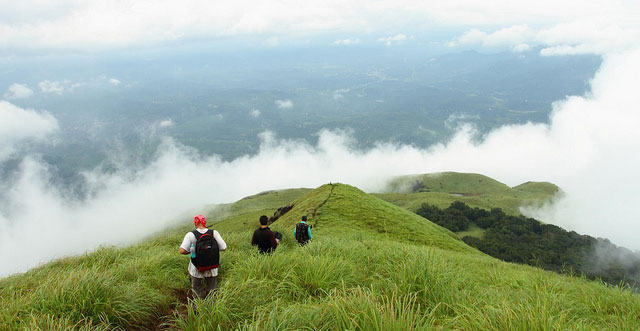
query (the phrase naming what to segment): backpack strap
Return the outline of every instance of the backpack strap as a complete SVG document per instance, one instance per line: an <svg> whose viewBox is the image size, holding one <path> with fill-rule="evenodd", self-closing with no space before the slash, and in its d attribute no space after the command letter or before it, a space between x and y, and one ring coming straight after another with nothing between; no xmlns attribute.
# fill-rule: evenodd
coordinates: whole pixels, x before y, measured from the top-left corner
<svg viewBox="0 0 640 331"><path fill-rule="evenodd" d="M194 234L196 241L199 239L202 234L197 231L198 230L193 230L192 233Z"/></svg>

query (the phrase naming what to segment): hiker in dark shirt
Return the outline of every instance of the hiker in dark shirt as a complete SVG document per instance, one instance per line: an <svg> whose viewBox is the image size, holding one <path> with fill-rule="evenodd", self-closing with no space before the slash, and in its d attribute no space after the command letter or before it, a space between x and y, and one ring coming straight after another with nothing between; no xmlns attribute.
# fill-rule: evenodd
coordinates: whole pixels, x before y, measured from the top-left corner
<svg viewBox="0 0 640 331"><path fill-rule="evenodd" d="M253 238L252 236L251 245L258 246L260 253L269 253L273 252L276 248L278 244L281 239L281 235L277 232L274 234L268 226L268 216L262 215L259 220L260 222L260 228L254 231Z"/></svg>

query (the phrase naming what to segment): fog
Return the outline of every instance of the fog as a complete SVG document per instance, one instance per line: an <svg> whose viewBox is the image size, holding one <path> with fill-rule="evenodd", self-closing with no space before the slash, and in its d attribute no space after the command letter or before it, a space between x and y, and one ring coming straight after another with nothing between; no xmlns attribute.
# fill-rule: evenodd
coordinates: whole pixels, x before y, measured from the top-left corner
<svg viewBox="0 0 640 331"><path fill-rule="evenodd" d="M550 181L560 186L566 194L540 209L523 210L527 215L582 233L611 239L614 243L640 250L635 238L640 226L639 193L640 145L640 96L636 90L640 83L640 50L605 55L602 67L592 81L590 92L583 96L572 96L555 103L548 124L507 125L481 137L471 125L463 125L451 140L425 149L382 142L367 150L360 150L348 131L320 131L317 144L311 145L303 141L280 139L270 131L261 134L261 146L256 154L225 161L215 156L205 156L165 136L152 162L143 168L121 167L114 172L102 173L99 168L83 173L88 195L81 199L55 184L51 169L23 144L47 143L47 137L55 133L58 127L55 118L43 111L25 110L6 102L0 103L3 137L0 151L4 151L3 167L7 159L17 160L18 168L4 175L0 197L0 276L21 272L55 258L76 254L105 245L122 245L136 242L149 235L181 222L189 223L193 213L205 213L204 205L229 202L266 190L296 187L315 187L330 181L351 184L369 192L384 190L387 179L399 175L447 171L482 173L512 186L528 181ZM12 123L33 123L20 127Z"/></svg>
<svg viewBox="0 0 640 331"><path fill-rule="evenodd" d="M34 110L20 108L8 102L0 100L0 162L10 157L15 153L23 154L25 148L24 143L32 141L41 141L45 139L52 133L58 130L58 124L56 119L51 115L45 112L38 112ZM21 150L18 146L22 146Z"/></svg>

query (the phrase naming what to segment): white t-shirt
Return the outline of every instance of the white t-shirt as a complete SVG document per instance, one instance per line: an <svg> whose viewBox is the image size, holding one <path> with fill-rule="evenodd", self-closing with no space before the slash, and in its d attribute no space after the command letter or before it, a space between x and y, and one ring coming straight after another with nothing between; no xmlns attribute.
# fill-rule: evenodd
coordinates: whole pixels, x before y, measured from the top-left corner
<svg viewBox="0 0 640 331"><path fill-rule="evenodd" d="M218 268L207 270L203 272L198 271L197 267L192 264L190 259L188 269L190 275L197 278L212 277L216 277L218 274ZM180 247L189 252L192 244L195 246L197 240L193 232L187 232ZM217 243L220 251L226 250L227 246L225 242L217 231L213 229L213 236ZM199 233L204 234L210 229L196 229Z"/></svg>

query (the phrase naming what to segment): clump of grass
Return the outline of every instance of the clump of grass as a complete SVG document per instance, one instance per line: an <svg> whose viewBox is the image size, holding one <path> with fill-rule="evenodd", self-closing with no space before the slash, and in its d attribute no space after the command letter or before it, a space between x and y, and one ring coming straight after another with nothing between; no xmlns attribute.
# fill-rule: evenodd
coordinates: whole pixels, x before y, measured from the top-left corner
<svg viewBox="0 0 640 331"><path fill-rule="evenodd" d="M479 256L387 240L363 239L356 235L344 234L326 238L318 238L306 247L287 247L269 256L258 255L250 248L237 254L244 256L243 262L228 266L221 276L225 279L217 297L195 302L199 314L176 315L172 325L182 329L272 329L279 330L312 329L338 330L345 329L424 329L428 328L501 330L508 329L639 328L640 322L633 319L640 310L640 299L629 291L608 288L596 283L579 278L563 276L526 266L504 263L486 256ZM304 266L321 265L322 274ZM327 283L327 275L334 274L333 280ZM596 300L583 293L598 295ZM308 288L323 289L314 292ZM346 274L345 281L339 281Z"/></svg>
<svg viewBox="0 0 640 331"><path fill-rule="evenodd" d="M173 292L187 286L189 279L185 276L186 260L177 254L177 246L171 247L148 243L136 247L121 249L110 247L100 249L95 252L78 257L62 259L20 275L10 277L0 282L0 329L75 329L118 328L122 329L141 328L155 324L177 300ZM149 245L157 249L148 249Z"/></svg>

